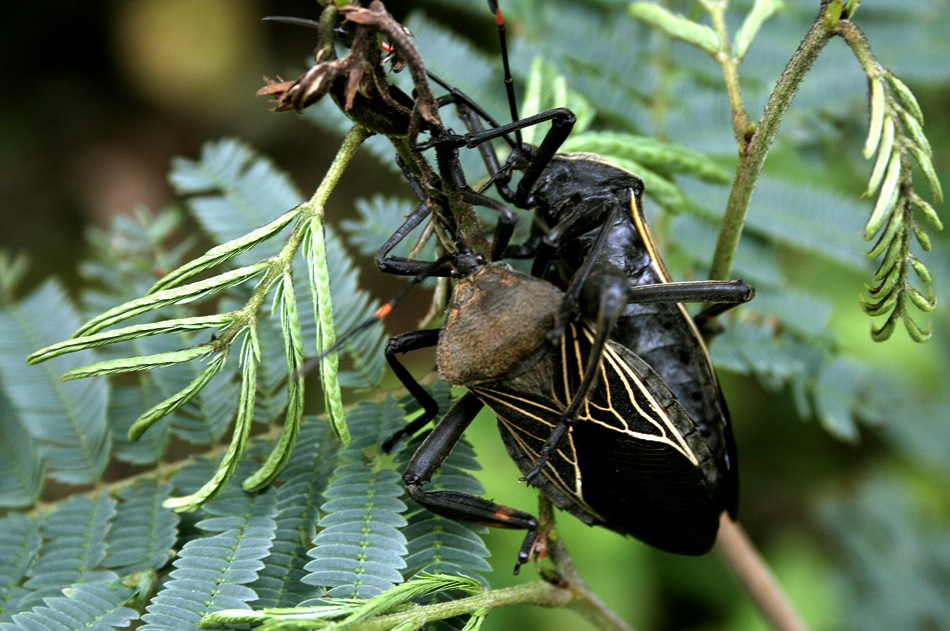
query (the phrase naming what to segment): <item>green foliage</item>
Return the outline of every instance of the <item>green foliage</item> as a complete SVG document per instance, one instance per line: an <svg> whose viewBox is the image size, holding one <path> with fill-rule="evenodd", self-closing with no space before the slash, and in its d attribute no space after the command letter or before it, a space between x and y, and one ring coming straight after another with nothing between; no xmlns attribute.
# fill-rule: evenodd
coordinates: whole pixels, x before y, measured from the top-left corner
<svg viewBox="0 0 950 631"><path fill-rule="evenodd" d="M4 631L17 631L25 628L37 630L59 631L63 629L89 629L93 631L107 631L111 629L127 627L138 615L136 611L120 605L132 591L127 588L110 589L99 584L78 584L68 590L65 596L45 598L46 606L35 608L29 612L18 614L13 617L14 624L2 623L0 627Z"/></svg>
<svg viewBox="0 0 950 631"><path fill-rule="evenodd" d="M854 497L842 504L826 504L821 512L822 524L834 539L839 561L846 567L848 574L857 579L841 586L849 620L853 628L882 629L904 627L911 621L919 626L939 626L950 617L950 588L947 579L947 569L950 565L950 536L944 528L918 507L912 505L901 486L894 480L877 475Z"/></svg>
<svg viewBox="0 0 950 631"><path fill-rule="evenodd" d="M309 572L302 580L307 584L324 587L331 597L354 598L368 598L392 587L402 579L401 569L405 568L406 541L400 530L407 524L402 514L407 508L400 498L403 490L399 474L390 468L381 468L381 461L367 461L363 451L374 448L400 427L401 412L391 398L382 406L365 402L350 412L348 420L356 439L340 453L336 477L322 494L327 500L319 510L323 515L318 524L321 528L308 555L314 559L303 568Z"/></svg>
<svg viewBox="0 0 950 631"><path fill-rule="evenodd" d="M32 514L11 512L0 520L0 629L123 628L142 613L144 629L195 630L205 614L228 610L205 623L262 623L277 628L323 624L354 625L373 616L413 610L408 604L447 601L494 584L482 527L436 517L405 497L399 473L421 439L400 445L389 460L377 444L417 409L390 396L370 402L383 376L383 331L369 328L343 349L345 370L328 367L320 377L325 406L341 428L337 381L363 398L346 414L352 443L322 418L307 416L303 359L332 343L329 296L336 330L349 330L379 307L334 227L322 224L322 202L308 205L285 173L238 140L207 143L199 159L176 158L169 178L185 211L139 212L86 235L92 257L81 265L82 286L66 291L50 280L20 299L23 261L0 260L0 507L31 508L50 480L96 493L70 496ZM941 222L917 185L939 203L944 148L922 134L926 101L913 96L922 80L947 90L946 23L935 0L867 4L855 15L879 61L855 64L850 52L828 48L813 68L785 120L751 203L733 268L757 286L757 298L728 317L710 349L735 411L757 396L769 401L766 411L734 415L737 432L758 435L758 449L794 460L796 470L832 471L819 487L826 497L818 516L841 561L816 568L846 586L838 627L868 629L947 624L946 502L920 520L929 493L942 498L950 479L950 397L946 365L898 350L861 350L855 341L854 278L874 277L864 308L889 319L874 329L876 338L888 336L899 318L916 339L931 335L907 311L936 307L927 285L946 295L948 260L922 226L937 230ZM564 104L579 113L580 125L565 150L596 152L644 177L655 231L675 279L706 277L735 169L736 138L719 66L704 53L718 53L728 44L692 3L574 2L505 1L516 80L526 113ZM817 2L730 2L731 54L738 60L741 95L754 118L813 19ZM407 19L428 68L459 86L501 120L507 111L495 56L433 18L443 5L481 22L484 12L461 0L434 0ZM340 226L360 256L371 255L417 203L411 195L384 197L371 193ZM472 473L502 451L497 441L480 460L467 442L458 446L428 487L484 493ZM645 555L635 583L644 587L643 608L674 601L694 572L671 578L667 557ZM787 420L782 404L850 445L871 434L876 447L843 459L819 437L812 442L830 462L795 450L797 437L814 431ZM102 491L111 460L145 467L149 474ZM350 125L334 105L321 102L305 118L342 133ZM769 535L809 520L809 501L793 500ZM365 145L382 168L394 168L392 145L377 137ZM173 438L212 452L169 464ZM773 497L762 493L742 498L754 527ZM856 159L864 134L865 76L871 80L866 166ZM485 169L474 150L461 152L469 180L483 179ZM903 473L883 479L866 461L884 458ZM874 273L860 247L861 226L881 264ZM468 611L465 629L479 628L490 608ZM176 241L186 220L196 222L201 234ZM432 388L444 411L450 402L446 385ZM436 254L430 240L415 253L424 260ZM935 332L947 326L946 312L936 309ZM827 558L819 543L810 542L813 558ZM848 473L833 459L859 461ZM505 551L498 564L507 574L512 560ZM847 490L832 476L850 476Z"/></svg>
<svg viewBox="0 0 950 631"><path fill-rule="evenodd" d="M125 489L119 511L116 502L104 493L94 499L76 496L63 501L44 519L30 519L13 513L0 521L0 545L5 553L0 566L2 605L0 609L0 627L6 631L24 628L44 629L81 628L105 629L128 626L129 621L138 617L137 612L122 605L132 596L132 589L123 585L114 569L123 562L108 564L108 551L122 542L124 559L146 570L154 571L167 563L167 547L174 539L175 520L157 518L158 509L148 517L137 508L156 495L156 485L147 484ZM120 533L128 534L128 528L137 529L142 538L110 538L110 527L120 515L124 518ZM156 540L160 549L158 555L149 545Z"/></svg>
<svg viewBox="0 0 950 631"><path fill-rule="evenodd" d="M106 421L107 384L100 378L77 383L62 383L59 378L64 371L77 368L92 359L92 354L87 351L44 366L40 374L23 371L22 362L33 350L62 337L64 331L73 330L79 323L78 313L69 303L63 290L53 281L48 281L23 301L5 308L0 314L0 365L0 378L8 401L17 418L10 423L26 430L34 440L43 445L40 456L54 480L74 484L87 484L99 479L107 465L111 443ZM35 496L40 481L35 474L38 464L36 459L19 457L23 470L18 474L22 482L38 483L27 494Z"/></svg>
<svg viewBox="0 0 950 631"><path fill-rule="evenodd" d="M483 574L492 569L486 560L490 554L480 537L488 531L484 526L454 521L434 514L418 505L412 499L406 499L410 507L407 513L407 526L403 532L408 540L405 575L412 576L423 573L457 575L467 575L488 586ZM433 490L452 490L477 495L485 494L484 487L470 471L477 471L481 469L472 446L464 439L452 452L427 486ZM449 388L445 383L438 383L432 390L433 397L440 405L440 409L449 409ZM415 438L397 454L396 461L402 466L422 443L423 437ZM402 402L406 407L407 415L412 417L419 407L418 403L410 396L406 396Z"/></svg>
<svg viewBox="0 0 950 631"><path fill-rule="evenodd" d="M273 490L255 495L246 494L233 485L230 490L206 505L205 512L210 515L195 525L206 535L189 540L180 550L174 563L176 569L169 574L170 579L153 599L142 617L145 624L140 628L151 631L195 628L204 615L220 608L246 607L246 603L257 598L256 593L246 585L255 581L271 546L276 528L276 494Z"/></svg>
<svg viewBox="0 0 950 631"><path fill-rule="evenodd" d="M326 423L308 422L303 425L299 442L280 478L282 483L277 492L277 509L275 539L258 578L251 586L259 596L254 603L255 609L274 607L291 607L322 593L306 583L302 580L307 573L304 567L309 559L306 554L315 535L319 509L324 500L323 493L333 471L340 445L334 440Z"/></svg>

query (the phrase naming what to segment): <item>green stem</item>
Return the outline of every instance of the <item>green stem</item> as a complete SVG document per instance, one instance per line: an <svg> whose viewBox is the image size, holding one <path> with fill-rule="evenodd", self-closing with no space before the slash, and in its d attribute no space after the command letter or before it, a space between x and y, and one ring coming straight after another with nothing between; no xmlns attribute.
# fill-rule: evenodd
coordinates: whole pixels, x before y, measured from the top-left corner
<svg viewBox="0 0 950 631"><path fill-rule="evenodd" d="M721 48L715 57L722 67L727 94L730 104L733 125L740 156L745 154L747 135L749 131L749 118L742 99L738 73L738 66L740 61L731 54L730 40L725 20L726 2L705 2L704 5L710 15L714 30L719 38Z"/></svg>
<svg viewBox="0 0 950 631"><path fill-rule="evenodd" d="M546 580L540 580L513 587L488 591L466 598L418 607L410 610L378 617L348 627L349 631L387 631L401 624L409 623L417 628L426 623L501 607L520 605L534 605L552 608L566 607L574 611L598 629L605 631L633 631L630 627L596 597L582 580L556 531L553 511L550 501L540 495L541 539L547 541L547 552L555 566L555 573L547 572Z"/></svg>
<svg viewBox="0 0 950 631"><path fill-rule="evenodd" d="M427 623L473 613L480 610L490 610L495 608L516 605L531 604L546 607L561 607L567 604L572 598L571 592L544 581L539 580L517 586L489 591L466 598L422 606L403 612L376 617L348 627L349 631L388 631L399 625L410 622L418 628Z"/></svg>
<svg viewBox="0 0 950 631"><path fill-rule="evenodd" d="M414 151L407 138L400 136L387 136L397 153L423 187L441 190L445 197L451 217L456 224L457 232L452 237L453 241L460 238L469 240L472 248L478 252L487 252L489 247L482 225L472 205L464 201L451 178L439 179L420 153ZM437 225L441 226L446 223L440 220ZM449 172L444 167L442 172Z"/></svg>
<svg viewBox="0 0 950 631"><path fill-rule="evenodd" d="M296 226L279 254L269 260L268 270L258 284L248 302L238 311L232 323L215 341L218 348L230 345L239 333L247 327L255 325L257 314L263 303L271 286L281 278L284 273L292 268L292 261L307 232L306 227L310 219L323 215L325 202L337 184L343 172L355 154L356 150L369 134L363 127L355 126L348 134L323 180L312 198L298 207L299 218Z"/></svg>
<svg viewBox="0 0 950 631"><path fill-rule="evenodd" d="M823 48L835 33L836 22L828 25L827 17L829 1L825 0L815 22L789 63L775 88L750 140L745 154L740 154L733 186L727 205L709 274L710 279L725 279L729 276L742 228L755 186L760 174L766 157L782 120L802 80Z"/></svg>
<svg viewBox="0 0 950 631"><path fill-rule="evenodd" d="M854 23L847 20L839 20L834 27L834 34L841 36L849 46L870 79L878 76L882 70L876 59L866 38L863 33Z"/></svg>
<svg viewBox="0 0 950 631"><path fill-rule="evenodd" d="M554 565L557 574L556 579L559 584L565 584L573 596L566 606L589 622L593 626L604 631L632 631L634 630L594 594L582 579L555 528L554 513L551 501L539 494L541 530L540 536L548 540L548 553Z"/></svg>

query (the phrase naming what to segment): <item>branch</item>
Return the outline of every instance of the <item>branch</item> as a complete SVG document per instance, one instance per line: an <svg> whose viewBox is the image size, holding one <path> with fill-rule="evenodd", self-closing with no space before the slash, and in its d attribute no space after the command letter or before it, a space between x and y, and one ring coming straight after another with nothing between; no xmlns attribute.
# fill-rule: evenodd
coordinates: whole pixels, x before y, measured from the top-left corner
<svg viewBox="0 0 950 631"><path fill-rule="evenodd" d="M801 82L821 51L835 33L834 27L837 20L828 25L829 8L836 3L825 0L812 27L791 59L776 86L749 142L744 156L741 152L732 190L727 205L709 274L709 279L725 279L729 276L739 238L755 185L761 172L766 157L782 120Z"/></svg>
<svg viewBox="0 0 950 631"><path fill-rule="evenodd" d="M598 629L624 631L634 631L621 618L601 601L588 587L579 574L567 550L555 529L554 514L551 502L544 495L539 495L539 514L541 521L541 531L539 537L546 539L548 543L547 552L555 566L556 576L549 577L549 580L556 580L572 592L572 598L565 606L574 611Z"/></svg>
<svg viewBox="0 0 950 631"><path fill-rule="evenodd" d="M800 618L763 559L740 526L723 512L720 522L720 529L717 541L718 549L724 558L759 609L776 631L806 631L807 627Z"/></svg>

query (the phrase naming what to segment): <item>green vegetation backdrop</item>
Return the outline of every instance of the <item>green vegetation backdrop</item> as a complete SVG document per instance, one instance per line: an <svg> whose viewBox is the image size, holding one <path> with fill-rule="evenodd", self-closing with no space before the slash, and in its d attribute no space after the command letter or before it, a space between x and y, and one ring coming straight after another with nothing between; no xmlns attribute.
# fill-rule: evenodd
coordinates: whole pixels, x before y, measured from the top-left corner
<svg viewBox="0 0 950 631"><path fill-rule="evenodd" d="M536 570L509 573L522 533L485 531L447 523L407 505L397 473L410 451L366 465L375 443L403 421L380 357L384 331L369 332L344 357L343 397L353 442L343 447L317 413L340 404L315 378L287 388L287 358L313 354L318 330L307 276L319 268L319 223L299 233L310 260L298 256L273 278L258 321L243 309L270 268L253 266L281 251L296 214L284 215L316 191L350 124L330 102L298 115L269 113L265 100L252 98L263 74L296 77L311 63L312 32L257 22L264 14L319 15L313 2L143 0L13 11L4 43L9 75L3 102L0 303L0 508L0 629L114 628L145 613L143 629L191 629L209 609L295 604L333 587L335 596L370 595L423 569L465 573L494 588L529 582ZM877 197L863 198L874 163L862 157L871 100L864 70L841 38L834 38L808 74L779 130L755 192L731 273L757 286L757 299L722 320L726 330L711 348L733 416L741 463L740 519L806 622L815 629L950 629L950 341L947 332L950 277L947 237L917 215L934 247L910 248L932 275L938 308L927 314L906 303L917 325L934 329L928 344L913 343L901 323L887 342L871 342L871 321L860 304L879 262L864 255L875 243L860 237ZM645 175L652 224L675 279L706 278L735 167L736 143L722 69L712 57L652 25L643 2L505 1L516 80L537 109L567 101L588 127L567 148L601 152ZM563 516L558 527L580 573L595 593L636 629L768 629L717 553L698 559L669 555ZM385 139L373 138L358 151L326 205L328 267L338 330L359 321L403 284L372 269L371 254L413 205ZM950 18L941 0L866 0L854 17L878 60L917 96L937 175L946 183L949 170ZM479 0L386 3L410 28L427 65L502 118L506 111L492 17ZM167 335L123 339L27 367L27 355L68 338L89 319L147 293L159 278L217 245L220 252L192 269L211 281L189 294L164 277L169 299L125 326L153 323ZM738 72L745 108L754 122L819 9L817 0L787 0L752 39ZM486 413L443 475L445 484L477 490L513 506L533 511L537 496L521 483ZM493 610L482 629L541 629L583 624L572 612L519 606ZM342 511L365 506L368 494L379 499L360 568L339 568L335 543L355 535ZM127 433L145 411L214 373L204 390L130 442ZM221 465L236 477L224 489L208 489L237 414L250 458ZM293 455L280 451L259 471L288 416L306 414ZM428 306L419 298L388 325L390 334L415 328ZM710 24L701 2L657 2L701 24ZM193 494L182 506L221 492L195 513L160 509L163 499ZM149 370L61 382L62 373L98 362L100 373ZM753 3L732 1L723 26L736 34ZM215 359L223 339L211 335L242 324L228 362ZM253 496L240 489L245 478L263 486L283 463L279 487ZM926 173L914 167L915 190L932 202ZM484 172L473 154L464 163L474 181ZM418 375L431 368L431 357L412 366ZM926 302L928 283L915 282Z"/></svg>

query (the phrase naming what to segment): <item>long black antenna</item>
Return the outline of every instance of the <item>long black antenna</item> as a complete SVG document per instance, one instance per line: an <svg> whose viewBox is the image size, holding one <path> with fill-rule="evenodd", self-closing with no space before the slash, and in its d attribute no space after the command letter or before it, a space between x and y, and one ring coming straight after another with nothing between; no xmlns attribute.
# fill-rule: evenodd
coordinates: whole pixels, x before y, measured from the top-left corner
<svg viewBox="0 0 950 631"><path fill-rule="evenodd" d="M270 21L307 27L312 29L319 30L320 26L319 22L314 20L303 18L288 16L267 16L261 19L264 21Z"/></svg>
<svg viewBox="0 0 950 631"><path fill-rule="evenodd" d="M494 12L496 16L504 73L504 81L509 103L512 120L512 122L518 121L519 117L509 60L507 45L506 29L504 19L500 10L497 0L488 0L489 7ZM519 147L522 145L522 138L520 129L516 129L515 134L516 142Z"/></svg>

